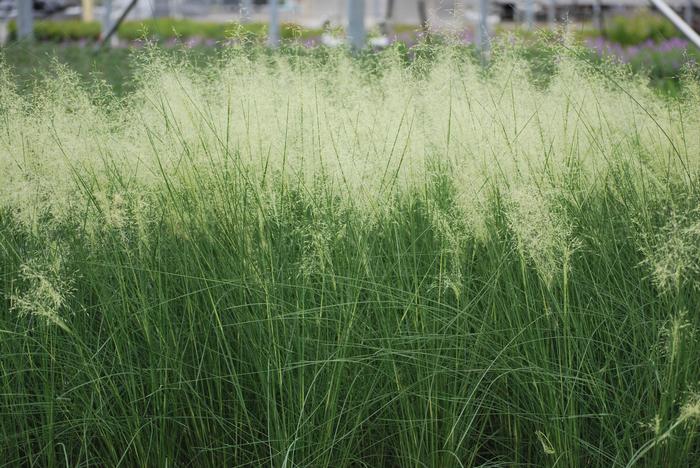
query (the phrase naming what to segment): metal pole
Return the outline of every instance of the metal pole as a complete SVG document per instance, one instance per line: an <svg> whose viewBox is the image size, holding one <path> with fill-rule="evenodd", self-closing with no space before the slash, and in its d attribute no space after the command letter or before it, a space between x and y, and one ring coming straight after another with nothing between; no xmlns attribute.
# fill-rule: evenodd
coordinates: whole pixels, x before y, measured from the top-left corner
<svg viewBox="0 0 700 468"><path fill-rule="evenodd" d="M479 22L477 30L477 43L481 52L482 62L485 62L489 52L490 46L488 26L489 0L479 0Z"/></svg>
<svg viewBox="0 0 700 468"><path fill-rule="evenodd" d="M374 24L380 24L382 21L381 8L381 4L380 0L373 0L373 8L372 15L374 19Z"/></svg>
<svg viewBox="0 0 700 468"><path fill-rule="evenodd" d="M101 28L100 37L104 37L107 31L111 28L112 22L113 4L112 0L104 0L103 4L104 8L104 12L103 12ZM112 43L109 45L114 45L112 40ZM114 36L111 37L114 39Z"/></svg>
<svg viewBox="0 0 700 468"><path fill-rule="evenodd" d="M525 0L525 22L527 25L527 29L532 29L535 24L535 0Z"/></svg>
<svg viewBox="0 0 700 468"><path fill-rule="evenodd" d="M700 37L681 17L663 0L650 0L652 4L684 34L688 40L694 44L698 48L700 48Z"/></svg>
<svg viewBox="0 0 700 468"><path fill-rule="evenodd" d="M592 7L593 11L593 16L594 28L600 31L603 29L602 18L602 8L600 0L594 0Z"/></svg>
<svg viewBox="0 0 700 468"><path fill-rule="evenodd" d="M249 22L251 18L252 4L252 0L241 0L240 14L242 22L245 23Z"/></svg>
<svg viewBox="0 0 700 468"><path fill-rule="evenodd" d="M364 0L348 0L348 31L349 41L353 49L361 49L364 47L365 39L365 26L364 24L365 4Z"/></svg>
<svg viewBox="0 0 700 468"><path fill-rule="evenodd" d="M170 15L170 0L153 0L153 18L167 17L171 16Z"/></svg>
<svg viewBox="0 0 700 468"><path fill-rule="evenodd" d="M131 0L131 1L120 15L116 21L112 23L108 31L100 39L95 46L94 51L96 53L100 51L106 41L110 40L110 39L117 30L120 25L126 17L136 4L138 0Z"/></svg>
<svg viewBox="0 0 700 468"><path fill-rule="evenodd" d="M112 15L112 0L104 0L104 10L102 19L101 32L103 34L108 30L111 25Z"/></svg>
<svg viewBox="0 0 700 468"><path fill-rule="evenodd" d="M382 32L384 35L388 35L390 31L390 27L393 17L394 4L394 0L386 0L385 18L383 22Z"/></svg>
<svg viewBox="0 0 700 468"><path fill-rule="evenodd" d="M17 25L18 23L17 34L18 38L22 40L33 40L33 0L17 0Z"/></svg>
<svg viewBox="0 0 700 468"><path fill-rule="evenodd" d="M387 0L386 11L386 21L388 22L392 20L393 18L393 14L395 2L395 0Z"/></svg>
<svg viewBox="0 0 700 468"><path fill-rule="evenodd" d="M418 13L422 31L428 33L428 21L426 4L425 0L418 0Z"/></svg>
<svg viewBox="0 0 700 468"><path fill-rule="evenodd" d="M547 15L548 21L550 28L554 29L556 26L556 0L549 0L548 3Z"/></svg>
<svg viewBox="0 0 700 468"><path fill-rule="evenodd" d="M279 44L280 35L280 31L278 9L278 0L269 0L270 17L269 22L268 45L273 48L277 47Z"/></svg>
<svg viewBox="0 0 700 468"><path fill-rule="evenodd" d="M693 0L687 0L686 5L684 9L684 19L686 23L692 27L693 21Z"/></svg>

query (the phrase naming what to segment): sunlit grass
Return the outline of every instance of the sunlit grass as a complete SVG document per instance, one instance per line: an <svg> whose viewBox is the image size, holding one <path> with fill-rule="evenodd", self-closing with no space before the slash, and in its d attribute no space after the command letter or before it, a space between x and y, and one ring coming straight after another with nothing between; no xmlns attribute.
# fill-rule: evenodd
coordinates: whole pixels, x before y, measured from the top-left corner
<svg viewBox="0 0 700 468"><path fill-rule="evenodd" d="M556 73L545 83L533 79L530 67L506 48L487 72L464 50L444 45L422 50L408 63L398 50L357 58L338 51L271 53L234 47L204 70L148 49L134 59L135 90L119 100L104 86L83 87L67 68L57 67L30 96L15 90L10 72L0 71L0 449L2 465L239 466L691 466L700 456L698 433L700 240L700 129L698 84L685 82L681 100L663 100L643 83L614 70L596 71L567 48L555 50Z"/></svg>

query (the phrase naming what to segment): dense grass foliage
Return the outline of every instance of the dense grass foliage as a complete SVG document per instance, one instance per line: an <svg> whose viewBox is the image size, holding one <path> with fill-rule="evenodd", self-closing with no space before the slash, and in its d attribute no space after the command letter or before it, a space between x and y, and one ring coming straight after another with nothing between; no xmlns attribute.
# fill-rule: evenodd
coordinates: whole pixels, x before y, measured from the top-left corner
<svg viewBox="0 0 700 468"><path fill-rule="evenodd" d="M7 71L0 75L0 445L1 465L447 467L478 466L690 466L700 458L700 343L700 184L700 89L689 81L681 101L661 100L643 84L608 71L598 72L559 49L554 74L546 84L532 82L529 67L514 54L497 61L487 72L459 49L427 48L409 62L395 51L353 58L339 52L269 54L235 48L206 70L148 51L136 61L136 90L121 100L81 86L67 69L57 69L28 97L17 92Z"/></svg>

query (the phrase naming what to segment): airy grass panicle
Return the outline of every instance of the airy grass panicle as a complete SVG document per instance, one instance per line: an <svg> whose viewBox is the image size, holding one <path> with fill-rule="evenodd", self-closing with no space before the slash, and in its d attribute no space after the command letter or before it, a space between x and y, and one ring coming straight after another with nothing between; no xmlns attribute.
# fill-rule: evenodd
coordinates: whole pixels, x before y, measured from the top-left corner
<svg viewBox="0 0 700 468"><path fill-rule="evenodd" d="M651 269L651 273L655 283L663 290L676 290L685 284L690 284L696 289L700 288L698 280L700 276L700 207L681 212L672 212L667 222L656 232L652 234L650 245L645 245L646 254L645 263Z"/></svg>

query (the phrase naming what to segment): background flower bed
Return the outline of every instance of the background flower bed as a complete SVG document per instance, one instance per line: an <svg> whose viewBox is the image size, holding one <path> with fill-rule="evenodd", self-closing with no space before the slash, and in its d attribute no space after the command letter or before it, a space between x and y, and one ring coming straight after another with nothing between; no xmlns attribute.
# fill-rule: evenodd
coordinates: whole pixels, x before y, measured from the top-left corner
<svg viewBox="0 0 700 468"><path fill-rule="evenodd" d="M592 57L598 60L609 60L627 65L632 72L647 75L652 85L670 94L675 94L680 84L679 79L681 74L686 73L698 77L696 64L700 58L700 52L685 40L678 38L673 38L659 42L648 39L643 43L638 45L626 46L600 38L586 40L586 45L590 48Z"/></svg>

